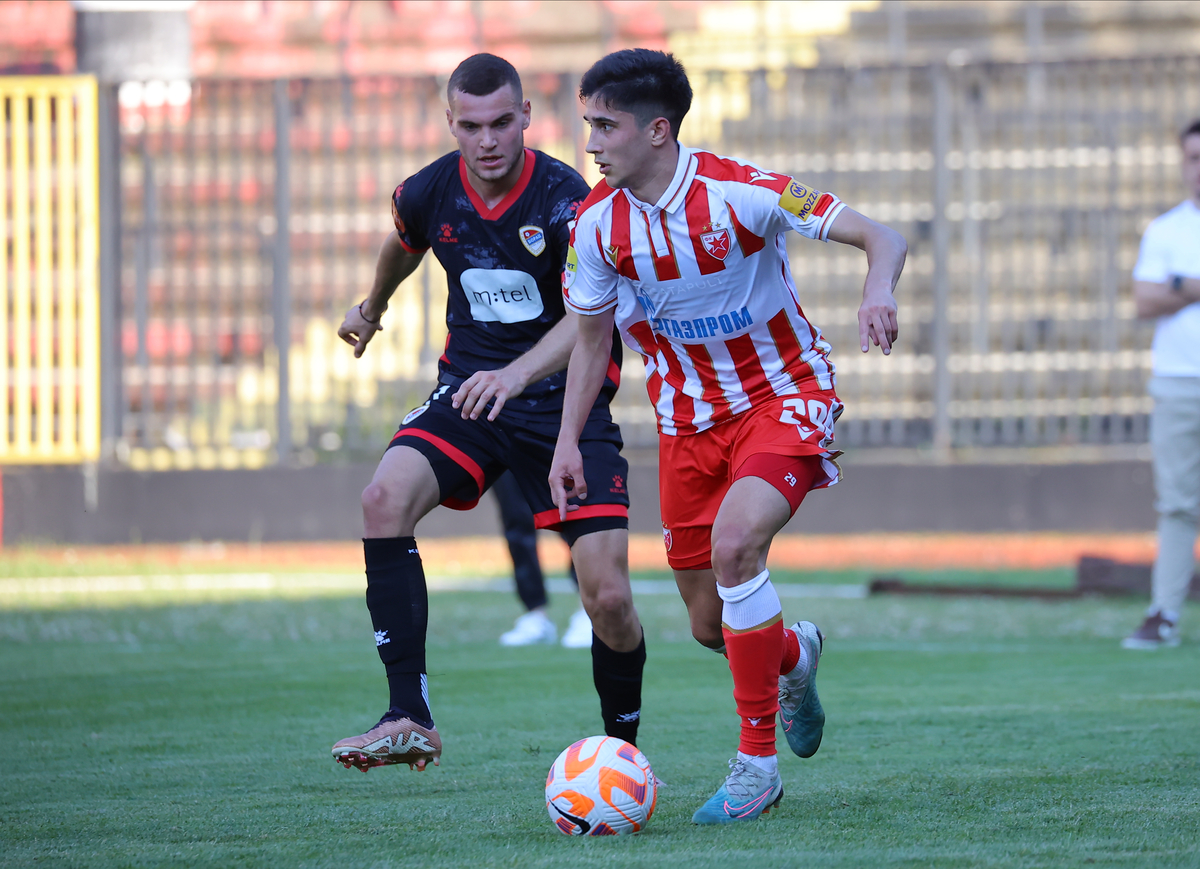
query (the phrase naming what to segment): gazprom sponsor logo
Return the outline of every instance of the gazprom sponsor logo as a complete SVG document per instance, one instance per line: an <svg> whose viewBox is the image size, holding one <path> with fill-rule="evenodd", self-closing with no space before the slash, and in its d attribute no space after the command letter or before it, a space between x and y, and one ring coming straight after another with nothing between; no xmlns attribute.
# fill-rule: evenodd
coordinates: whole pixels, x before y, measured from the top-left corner
<svg viewBox="0 0 1200 869"><path fill-rule="evenodd" d="M749 327L754 321L746 305L739 310L735 310L716 316L710 316L686 320L678 320L670 318L653 318L649 321L654 330L670 337L685 340L707 339L737 333Z"/></svg>

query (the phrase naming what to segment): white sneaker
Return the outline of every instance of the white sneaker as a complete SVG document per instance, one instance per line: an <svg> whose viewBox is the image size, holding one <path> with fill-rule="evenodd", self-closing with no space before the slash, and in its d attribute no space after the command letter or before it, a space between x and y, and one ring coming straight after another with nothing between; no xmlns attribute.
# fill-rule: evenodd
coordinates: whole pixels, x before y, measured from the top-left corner
<svg viewBox="0 0 1200 869"><path fill-rule="evenodd" d="M561 645L566 648L590 648L592 644L592 624L585 610L581 608L572 615L567 629L562 638Z"/></svg>
<svg viewBox="0 0 1200 869"><path fill-rule="evenodd" d="M513 629L501 635L500 644L507 647L525 646L536 644L554 644L557 638L557 629L553 622L541 610L534 610L526 613L517 619Z"/></svg>

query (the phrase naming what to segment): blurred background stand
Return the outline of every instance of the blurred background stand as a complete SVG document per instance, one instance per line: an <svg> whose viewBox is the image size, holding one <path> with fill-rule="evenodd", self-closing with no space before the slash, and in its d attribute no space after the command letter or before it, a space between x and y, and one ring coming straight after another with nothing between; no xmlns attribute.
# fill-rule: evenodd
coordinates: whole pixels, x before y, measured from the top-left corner
<svg viewBox="0 0 1200 869"><path fill-rule="evenodd" d="M38 128L36 102L10 99L9 131L5 160L32 160L14 180L3 218L13 240L8 296L14 344L2 374L11 385L1 445L8 539L107 539L155 530L156 540L245 533L344 535L340 511L358 512L350 492L366 483L388 433L428 392L444 342L445 276L430 257L399 290L371 352L356 362L334 334L343 313L368 287L380 241L391 228L387 200L396 183L454 146L444 123L444 77L462 57L481 49L508 56L522 72L534 115L526 141L594 176L576 92L580 71L607 50L638 45L672 50L687 64L697 96L683 130L684 141L792 174L905 233L911 252L901 288L901 342L890 358L857 353L856 313L864 266L857 252L790 239L793 272L805 310L832 344L846 410L837 432L848 475L796 529L837 516L844 530L956 530L1152 529L1147 436L1150 326L1137 321L1128 280L1144 225L1179 201L1177 131L1200 110L1200 6L1180 2L948 2L424 2L304 0L288 3L29 3L0 3L0 84L49 88L85 71L95 77L95 172L87 176L84 143L62 165L52 143L64 128L55 108ZM656 434L637 356L628 352L614 410L634 465L653 469ZM95 323L55 342L60 284ZM64 211L45 178L59 174L99 188ZM96 376L98 388L80 391L64 417L44 401ZM124 524L73 518L79 504L112 505ZM99 248L70 257L61 243L99 225ZM98 425L98 447L48 446L83 438L83 416ZM47 316L53 340L16 345ZM485 519L471 515L436 520L461 531ZM657 531L652 491L638 530ZM68 485L56 463L86 470ZM307 517L290 525L271 517L300 509Z"/></svg>

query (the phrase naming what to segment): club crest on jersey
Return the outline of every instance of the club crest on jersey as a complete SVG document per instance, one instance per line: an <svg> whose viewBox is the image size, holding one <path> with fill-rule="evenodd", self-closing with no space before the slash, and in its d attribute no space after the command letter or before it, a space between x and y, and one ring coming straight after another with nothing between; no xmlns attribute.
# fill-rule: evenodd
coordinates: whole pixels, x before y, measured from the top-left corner
<svg viewBox="0 0 1200 869"><path fill-rule="evenodd" d="M700 234L699 238L704 248L710 255L719 260L724 260L730 252L731 242L728 229L720 229Z"/></svg>
<svg viewBox="0 0 1200 869"><path fill-rule="evenodd" d="M535 257L540 255L546 249L546 238L544 230L539 227L530 225L520 227L519 232L519 237L524 247Z"/></svg>

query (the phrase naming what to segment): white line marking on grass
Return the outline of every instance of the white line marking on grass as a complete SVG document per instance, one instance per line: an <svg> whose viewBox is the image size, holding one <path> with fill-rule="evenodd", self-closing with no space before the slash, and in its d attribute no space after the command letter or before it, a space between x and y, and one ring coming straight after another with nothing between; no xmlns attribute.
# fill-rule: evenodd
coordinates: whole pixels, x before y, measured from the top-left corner
<svg viewBox="0 0 1200 869"><path fill-rule="evenodd" d="M219 573L215 574L172 574L105 576L67 576L0 579L0 598L45 596L227 591L284 592L330 590L363 591L366 579L359 573L343 574ZM826 598L859 599L867 597L866 585L840 584L805 584L779 583L774 587L781 598ZM488 578L432 576L426 579L430 592L510 592L515 588L511 578ZM678 591L674 580L658 579L638 580L631 580L632 591L638 595L676 595ZM559 594L575 594L575 585L567 578L550 578L546 583L548 591Z"/></svg>

